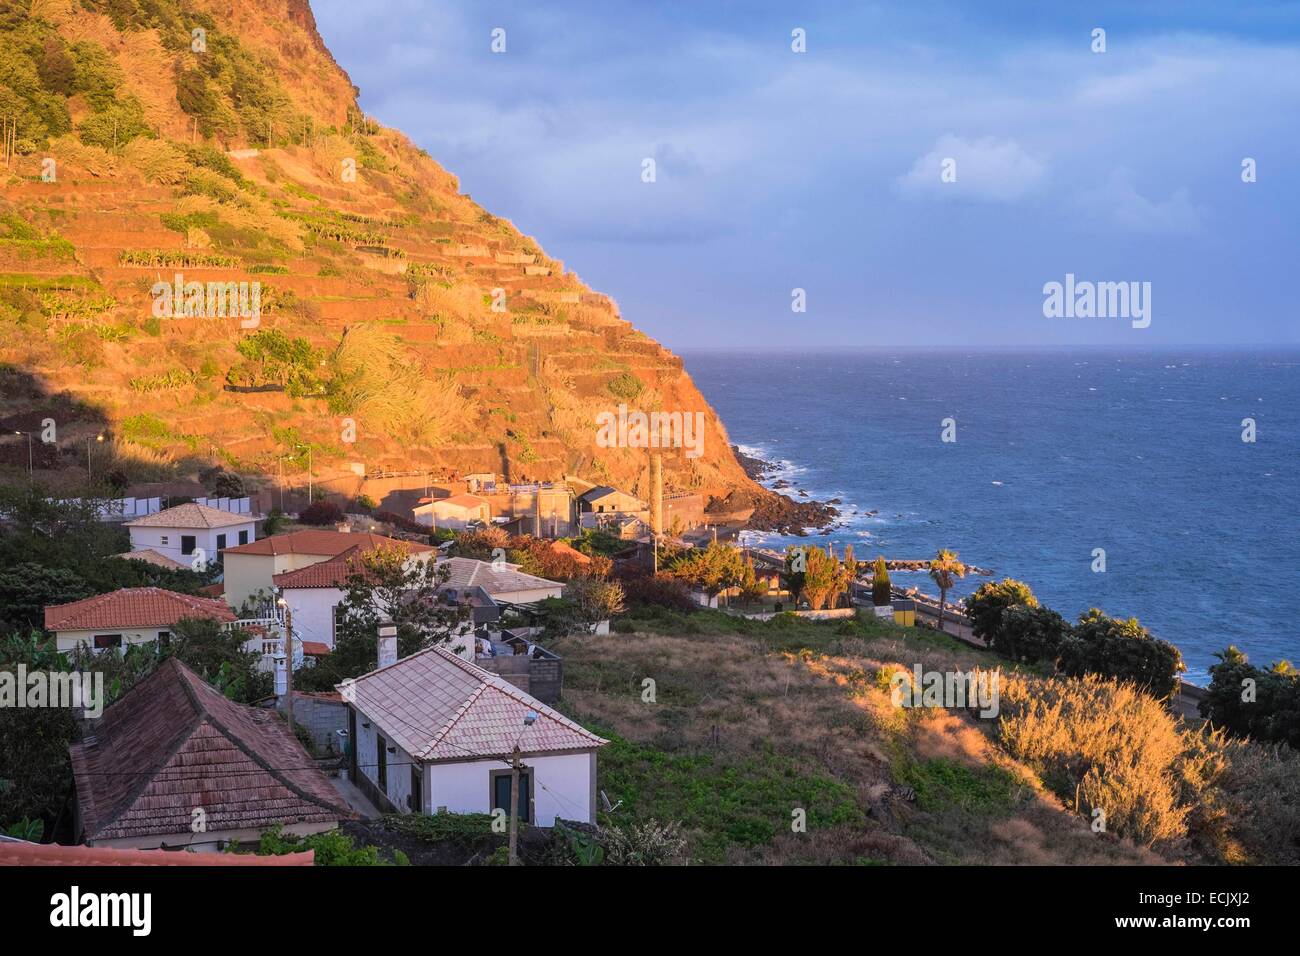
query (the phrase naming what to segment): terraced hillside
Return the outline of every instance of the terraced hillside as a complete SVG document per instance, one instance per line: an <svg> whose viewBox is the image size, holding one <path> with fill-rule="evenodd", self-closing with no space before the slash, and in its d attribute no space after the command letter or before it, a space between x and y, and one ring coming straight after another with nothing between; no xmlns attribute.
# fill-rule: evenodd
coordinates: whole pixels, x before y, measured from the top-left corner
<svg viewBox="0 0 1300 956"><path fill-rule="evenodd" d="M36 448L36 469L84 469L86 438L105 434L95 465L141 480L184 474L216 462L253 476L300 471L310 450L317 479L365 474L486 470L541 480L571 474L644 492L649 478L645 450L597 447L596 414L619 408L705 414L703 456L665 455L665 485L715 495L764 496L736 462L722 426L674 355L633 327L610 298L592 290L531 239L460 192L457 180L401 134L360 115L352 83L327 53L305 2L130 0L0 0L0 113L10 131L0 178L0 427L0 465L26 469L28 444L13 433L55 418L59 442ZM184 314L192 283L247 283L261 295L259 316L214 315L210 295L197 315ZM167 315L161 285L176 286L184 293Z"/></svg>

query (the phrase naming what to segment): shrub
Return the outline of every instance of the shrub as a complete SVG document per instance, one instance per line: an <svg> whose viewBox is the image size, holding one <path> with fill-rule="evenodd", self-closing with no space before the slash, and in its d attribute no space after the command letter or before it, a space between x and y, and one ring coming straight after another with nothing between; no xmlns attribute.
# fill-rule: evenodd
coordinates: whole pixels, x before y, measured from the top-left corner
<svg viewBox="0 0 1300 956"><path fill-rule="evenodd" d="M661 824L653 819L641 824L629 824L623 827L612 827L604 832L606 842L605 859L609 864L619 866L653 866L676 865L683 863L686 849L686 840L681 835L678 825L674 823Z"/></svg>
<svg viewBox="0 0 1300 956"><path fill-rule="evenodd" d="M689 589L684 582L666 574L653 575L647 574L624 574L620 579L624 589L626 603L631 607L654 606L689 613L698 610L699 606L692 597Z"/></svg>
<svg viewBox="0 0 1300 956"><path fill-rule="evenodd" d="M1007 608L1017 605L1037 608L1038 602L1027 584L1007 577L999 582L986 582L981 584L972 595L965 599L966 614L971 623L973 635L996 648L998 634L1003 622L1003 613Z"/></svg>
<svg viewBox="0 0 1300 956"><path fill-rule="evenodd" d="M614 397L627 401L631 401L638 397L643 389L643 385L639 379L629 372L623 371L608 383L608 389Z"/></svg>
<svg viewBox="0 0 1300 956"><path fill-rule="evenodd" d="M321 526L335 524L343 520L344 514L339 506L329 501L321 500L312 503L299 514L298 519L302 523Z"/></svg>
<svg viewBox="0 0 1300 956"><path fill-rule="evenodd" d="M1249 737L1261 742L1284 743L1300 751L1300 673L1286 661L1278 662L1267 670L1250 665L1246 656L1233 645L1215 655L1220 662L1210 667L1211 681L1207 697L1199 705L1201 714L1217 726L1236 736Z"/></svg>
<svg viewBox="0 0 1300 956"><path fill-rule="evenodd" d="M1159 697L1167 697L1177 690L1180 674L1186 670L1179 651L1174 645L1154 637L1133 618L1122 620L1109 617L1095 607L1080 617L1072 634L1062 642L1058 668L1065 673L1076 677L1091 673L1131 682Z"/></svg>

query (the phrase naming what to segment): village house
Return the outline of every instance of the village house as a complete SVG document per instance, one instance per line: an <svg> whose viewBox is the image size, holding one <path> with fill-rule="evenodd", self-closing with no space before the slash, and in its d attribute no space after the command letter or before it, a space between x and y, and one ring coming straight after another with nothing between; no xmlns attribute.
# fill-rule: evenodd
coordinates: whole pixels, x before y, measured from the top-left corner
<svg viewBox="0 0 1300 956"><path fill-rule="evenodd" d="M393 663L381 646L379 669L338 687L349 704L350 778L382 809L430 814L435 812L484 813L510 808L511 770L507 761L516 750L523 761L519 792L520 819L537 826L550 827L560 818L594 823L596 810L597 750L607 742L505 680L440 647L430 648Z"/></svg>
<svg viewBox="0 0 1300 956"><path fill-rule="evenodd" d="M576 531L575 497L571 488L564 482L495 485L495 492L482 494L490 503L493 516L505 520L503 527L510 533L553 538L572 536Z"/></svg>
<svg viewBox="0 0 1300 956"><path fill-rule="evenodd" d="M648 520L649 509L647 504L634 496L608 486L597 486L587 491L578 497L578 507L581 515L631 515L639 517L643 520Z"/></svg>
<svg viewBox="0 0 1300 956"><path fill-rule="evenodd" d="M172 657L107 708L80 742L69 747L75 787L74 828L78 839L89 846L219 851L233 841L254 844L265 829L281 824L285 833L305 835L332 830L354 813L275 713L234 703Z"/></svg>
<svg viewBox="0 0 1300 956"><path fill-rule="evenodd" d="M224 597L231 606L237 609L260 592L270 598L275 576L334 559L353 550L367 551L382 547L401 547L412 553L433 553L433 548L365 532L341 532L333 530L303 530L269 537L244 545L227 548L223 553Z"/></svg>
<svg viewBox="0 0 1300 956"><path fill-rule="evenodd" d="M222 510L197 503L187 503L126 522L133 550L150 550L190 567L200 558L206 563L217 560L219 553L228 547L246 544L255 540L257 515Z"/></svg>
<svg viewBox="0 0 1300 956"><path fill-rule="evenodd" d="M79 645L98 651L110 648L124 650L128 645L158 642L167 643L177 622L185 618L210 618L223 623L234 622L235 616L224 601L183 594L155 587L140 587L123 589L65 604L48 606L44 610L44 628L54 634L58 652L69 653Z"/></svg>
<svg viewBox="0 0 1300 956"><path fill-rule="evenodd" d="M475 495L466 493L444 498L422 498L413 510L414 519L417 523L427 527L460 531L464 531L473 524L488 524L493 514L488 499Z"/></svg>
<svg viewBox="0 0 1300 956"><path fill-rule="evenodd" d="M300 642L318 642L333 649L341 620L340 615L350 569L349 560L364 550L359 547L333 559L275 576L273 581L291 614L295 639ZM438 567L444 569L448 576L442 587L453 594L468 592L480 587L494 602L526 604L562 595L563 584L520 572L517 565L505 564L496 567L491 563L468 558L439 559ZM404 542L391 542L399 546L407 546L413 559L426 560L436 552L428 547ZM473 654L472 637L463 643L469 656Z"/></svg>

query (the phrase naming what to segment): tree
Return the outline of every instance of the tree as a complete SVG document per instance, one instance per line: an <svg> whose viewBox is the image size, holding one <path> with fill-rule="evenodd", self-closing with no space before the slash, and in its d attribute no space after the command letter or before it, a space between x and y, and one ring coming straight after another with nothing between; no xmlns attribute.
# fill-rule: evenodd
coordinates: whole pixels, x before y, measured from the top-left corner
<svg viewBox="0 0 1300 956"><path fill-rule="evenodd" d="M931 563L929 573L932 579L940 591L939 618L938 623L939 630L943 630L944 615L946 606L946 594L954 587L956 580L965 577L968 568L959 560L957 553L946 549L940 549Z"/></svg>
<svg viewBox="0 0 1300 956"><path fill-rule="evenodd" d="M1180 674L1186 670L1179 651L1174 645L1154 637L1134 618L1123 620L1110 617L1098 609L1092 608L1081 616L1071 635L1062 643L1059 668L1069 676L1082 676L1089 672L1116 679L1130 681L1158 697L1168 697L1177 690Z"/></svg>
<svg viewBox="0 0 1300 956"><path fill-rule="evenodd" d="M875 561L873 570L872 593L873 604L878 607L886 606L892 603L892 589L889 575L885 559L881 554Z"/></svg>
<svg viewBox="0 0 1300 956"><path fill-rule="evenodd" d="M1010 578L997 582L984 582L964 602L968 619L971 623L973 635L996 649L1004 612L1009 608L1018 605L1034 609L1039 603L1027 584Z"/></svg>
<svg viewBox="0 0 1300 956"><path fill-rule="evenodd" d="M766 595L768 589L765 583L758 579L754 565L752 555L746 555L739 587L742 600L752 603L757 603Z"/></svg>
<svg viewBox="0 0 1300 956"><path fill-rule="evenodd" d="M336 524L342 521L344 517L342 509L334 503L321 499L310 504L299 514L299 521L305 524L320 526Z"/></svg>
<svg viewBox="0 0 1300 956"><path fill-rule="evenodd" d="M997 652L1013 660L1029 662L1048 660L1055 664L1063 644L1071 634L1071 627L1063 617L1053 610L1040 606L1035 605L1015 604L1005 608L992 645Z"/></svg>
<svg viewBox="0 0 1300 956"><path fill-rule="evenodd" d="M576 630L588 631L596 624L623 613L625 609L625 594L621 584L587 577L579 577L569 582L560 601L551 600L547 620L547 630L549 634L569 633Z"/></svg>
<svg viewBox="0 0 1300 956"><path fill-rule="evenodd" d="M809 547L806 552L805 558L806 564L803 580L802 593L812 610L820 610L829 605L833 607L838 601L838 596L845 591L849 583L846 570L843 564L827 551L816 547Z"/></svg>
<svg viewBox="0 0 1300 956"><path fill-rule="evenodd" d="M345 679L355 678L376 668L378 659L378 632L380 624L396 624L399 659L431 646L440 645L454 649L474 638L461 633L469 614L464 606L446 602L440 594L451 572L447 565L412 557L404 547L381 546L350 559L343 599L339 605L336 643L330 654L319 660L314 668L295 673L295 679L322 690Z"/></svg>
<svg viewBox="0 0 1300 956"><path fill-rule="evenodd" d="M684 552L672 560L667 572L692 587L707 594L711 602L721 592L739 584L743 578L744 566L740 552L735 548L715 541L709 543L704 549L694 548Z"/></svg>
<svg viewBox="0 0 1300 956"><path fill-rule="evenodd" d="M258 669L260 654L245 650L251 635L241 629L226 628L214 618L186 618L174 623L168 652L233 701L248 704L274 693L274 676Z"/></svg>

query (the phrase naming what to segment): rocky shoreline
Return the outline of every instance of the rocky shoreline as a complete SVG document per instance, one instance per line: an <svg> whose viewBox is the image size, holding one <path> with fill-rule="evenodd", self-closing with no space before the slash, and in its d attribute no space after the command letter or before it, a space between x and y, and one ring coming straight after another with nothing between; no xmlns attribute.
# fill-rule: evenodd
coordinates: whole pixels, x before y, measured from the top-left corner
<svg viewBox="0 0 1300 956"><path fill-rule="evenodd" d="M775 490L775 484L769 494L758 495L736 490L718 503L717 510L738 511L753 507L753 513L746 523L747 529L799 536L807 535L809 527L825 533L831 530L840 513L832 504L813 500L799 501ZM747 475L758 484L767 479L777 470L775 464L742 453L736 446L732 446L733 452ZM788 483L777 482L784 487L790 487Z"/></svg>

